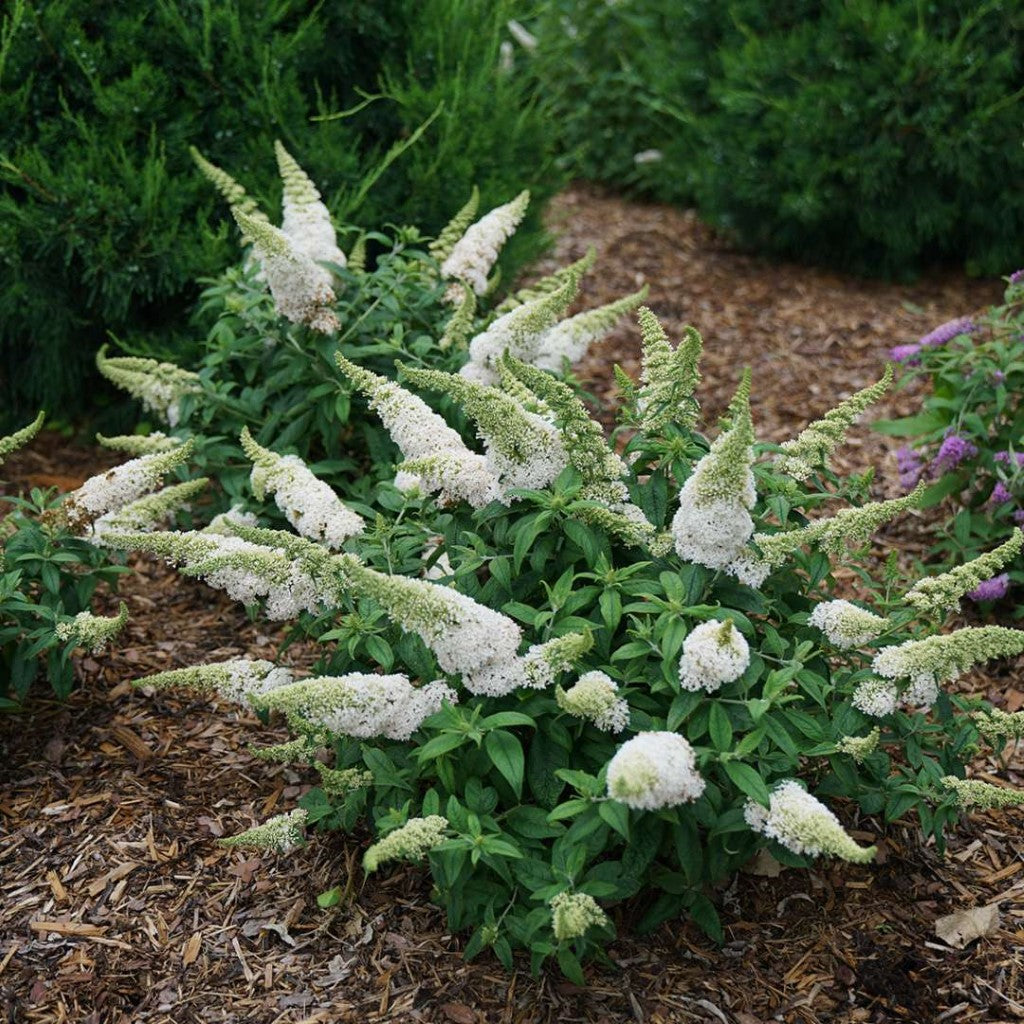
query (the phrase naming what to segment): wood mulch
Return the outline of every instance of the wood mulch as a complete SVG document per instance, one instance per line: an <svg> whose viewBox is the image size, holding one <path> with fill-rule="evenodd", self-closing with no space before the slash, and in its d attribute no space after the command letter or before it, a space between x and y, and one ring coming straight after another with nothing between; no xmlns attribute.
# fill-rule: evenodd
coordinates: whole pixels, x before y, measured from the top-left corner
<svg viewBox="0 0 1024 1024"><path fill-rule="evenodd" d="M213 591L142 558L121 586L132 616L119 650L79 662L80 687L66 704L38 698L24 713L0 718L0 1021L88 1024L423 1022L442 1024L617 1024L621 1022L736 1024L846 1022L1006 1022L1024 1019L1024 810L972 815L957 832L944 859L922 843L912 824L851 821L856 837L880 843L880 859L871 869L826 864L805 873L762 865L716 893L727 941L717 949L690 924L673 922L647 938L630 934L628 913L617 918L623 937L609 949L614 967L588 967L586 990L549 973L536 980L524 969L510 977L488 956L467 964L430 899L428 882L413 868L365 881L358 865L366 836L319 838L287 856L257 856L218 847L214 840L295 805L314 773L257 762L246 747L285 738L244 711L199 699L137 693L128 683L152 671L241 655L272 657L280 635ZM585 287L585 306L651 283L650 303L673 332L692 322L705 336L705 407L712 416L721 411L744 363L755 368L755 412L762 436L780 441L845 395L877 378L887 348L996 299L999 286L945 274L906 287L860 282L792 266L773 265L735 252L685 212L624 202L588 189L573 189L556 201L552 225L567 224L555 257L559 263L597 245L601 269ZM50 437L4 468L19 483L73 483L115 459ZM936 938L935 919L961 909L994 904L999 907L999 928L961 950ZM625 326L587 360L580 373L595 393L608 397L611 361L636 373L638 338ZM975 684L1011 711L1024 706L1024 682L1012 666ZM1007 751L1007 767L979 759L975 769L1024 786L1024 758ZM854 438L867 466L884 450L884 440L864 429ZM339 885L345 894L339 906L321 911L315 897ZM913 401L900 392L884 414Z"/></svg>

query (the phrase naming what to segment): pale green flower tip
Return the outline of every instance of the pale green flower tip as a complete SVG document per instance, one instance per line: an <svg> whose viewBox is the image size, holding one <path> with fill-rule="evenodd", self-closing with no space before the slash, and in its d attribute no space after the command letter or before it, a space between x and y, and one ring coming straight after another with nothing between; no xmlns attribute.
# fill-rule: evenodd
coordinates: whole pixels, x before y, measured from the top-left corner
<svg viewBox="0 0 1024 1024"><path fill-rule="evenodd" d="M265 822L236 835L218 840L218 846L250 848L286 853L305 842L304 831L308 817L307 811L303 809L297 810L270 818Z"/></svg>
<svg viewBox="0 0 1024 1024"><path fill-rule="evenodd" d="M601 926L608 923L608 917L592 897L584 893L561 892L552 897L549 904L552 912L552 928L557 941L569 941L582 937L591 926Z"/></svg>
<svg viewBox="0 0 1024 1024"><path fill-rule="evenodd" d="M442 842L449 823L446 818L440 815L431 815L424 817L411 818L402 826L389 833L365 851L363 861L364 872L370 874L377 870L380 865L388 861L399 859L415 861L422 859L431 849Z"/></svg>
<svg viewBox="0 0 1024 1024"><path fill-rule="evenodd" d="M852 863L861 864L868 864L875 861L877 853L877 846L873 845L869 847L862 848L852 844L850 849L845 852L837 852L838 856Z"/></svg>

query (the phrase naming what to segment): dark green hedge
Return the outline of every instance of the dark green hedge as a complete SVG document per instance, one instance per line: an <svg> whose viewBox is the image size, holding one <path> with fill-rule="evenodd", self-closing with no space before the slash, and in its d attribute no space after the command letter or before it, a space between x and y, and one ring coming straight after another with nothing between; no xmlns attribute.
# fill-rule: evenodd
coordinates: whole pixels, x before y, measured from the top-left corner
<svg viewBox="0 0 1024 1024"><path fill-rule="evenodd" d="M610 5L590 0L556 4L533 23L541 39L536 60L522 63L562 105L560 112L583 174L616 183L629 182L656 198L696 204L702 214L760 251L872 275L907 276L934 262L956 263L977 274L1007 273L1024 262L1024 191L1024 5L1008 0L973 4L954 0L802 0L715 2L704 0L637 0ZM663 154L659 162L634 165L633 154L654 148ZM587 105L582 86L588 77L600 102Z"/></svg>
<svg viewBox="0 0 1024 1024"><path fill-rule="evenodd" d="M528 85L499 70L499 47L508 13L504 0L325 0L168 0L99 4L87 0L27 0L7 5L0 72L0 416L16 420L42 405L63 416L80 415L94 400L90 372L94 352L110 330L140 351L188 362L200 333L187 326L200 277L220 270L238 254L226 211L192 166L187 147L194 144L276 212L279 193L272 144L279 137L318 183L336 214L370 229L386 223L415 223L428 233L438 229L479 183L485 203L496 204L531 186L538 201L505 268L536 253L541 244L538 209L557 185L550 122L527 98ZM418 142L392 164L356 207L359 185L391 146L410 136L441 105L440 111ZM380 95L382 80L388 95L339 120L313 121L314 116L359 108L367 94Z"/></svg>

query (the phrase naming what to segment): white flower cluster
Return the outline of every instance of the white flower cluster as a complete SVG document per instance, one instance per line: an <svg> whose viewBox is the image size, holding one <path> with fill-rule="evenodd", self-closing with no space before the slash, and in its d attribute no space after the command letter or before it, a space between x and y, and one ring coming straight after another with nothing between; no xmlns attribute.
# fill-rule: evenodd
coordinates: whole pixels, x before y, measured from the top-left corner
<svg viewBox="0 0 1024 1024"><path fill-rule="evenodd" d="M408 740L426 718L440 710L443 701L458 703L455 690L438 680L420 687L414 687L406 676L352 673L343 676L310 678L279 687L265 694L258 702L260 707L283 711L291 723L300 725L303 731L319 733L325 730L334 735L366 739L379 736L394 740Z"/></svg>
<svg viewBox="0 0 1024 1024"><path fill-rule="evenodd" d="M304 841L304 831L308 817L308 812L302 808L289 813L275 816L263 823L234 836L218 840L219 846L253 848L284 853L288 853Z"/></svg>
<svg viewBox="0 0 1024 1024"><path fill-rule="evenodd" d="M543 489L555 480L568 463L568 457L557 429L551 422L536 414L523 410L523 416L530 427L530 436L526 454L520 458L501 448L493 437L484 436L485 455L488 468L499 480L504 493L511 489Z"/></svg>
<svg viewBox="0 0 1024 1024"><path fill-rule="evenodd" d="M366 873L373 873L382 863L398 859L414 861L420 860L433 848L443 842L448 825L448 820L439 814L425 817L412 818L402 826L389 833L385 837L369 847L364 854L363 866Z"/></svg>
<svg viewBox="0 0 1024 1024"><path fill-rule="evenodd" d="M165 474L188 459L193 449L193 443L189 441L169 451L141 456L88 479L77 489L65 497L62 508L70 527L79 532L106 513L117 512L160 484Z"/></svg>
<svg viewBox="0 0 1024 1024"><path fill-rule="evenodd" d="M893 713L899 705L899 691L895 684L889 681L873 677L864 680L857 684L852 697L852 705L870 717L880 718Z"/></svg>
<svg viewBox="0 0 1024 1024"><path fill-rule="evenodd" d="M861 764L877 748L881 733L876 725L866 737L844 736L838 740L837 747L840 752L849 755L857 764Z"/></svg>
<svg viewBox="0 0 1024 1024"><path fill-rule="evenodd" d="M347 260L337 244L336 234L330 214L313 182L286 150L279 141L275 141L275 153L284 187L283 196L283 217L281 229L292 241L298 250L314 261L325 261L344 267Z"/></svg>
<svg viewBox="0 0 1024 1024"><path fill-rule="evenodd" d="M474 507L482 507L502 496L498 480L488 468L485 457L469 450L457 432L451 428L418 397L395 383L351 363L339 354L335 357L339 366L368 398L370 407L377 415L406 459L402 469L415 475L427 491L440 491L438 501L443 505L466 499Z"/></svg>
<svg viewBox="0 0 1024 1024"><path fill-rule="evenodd" d="M1024 805L1024 791L1001 787L979 780L960 779L952 776L946 776L941 779L942 786L955 794L957 805L962 808L971 808L979 810Z"/></svg>
<svg viewBox="0 0 1024 1024"><path fill-rule="evenodd" d="M441 275L446 279L467 282L477 295L484 295L488 286L488 276L497 259L504 244L514 233L526 212L530 197L529 192L524 191L511 201L490 211L469 227L441 265Z"/></svg>
<svg viewBox="0 0 1024 1024"><path fill-rule="evenodd" d="M137 688L181 689L199 692L215 692L226 699L242 704L249 703L264 696L271 691L292 683L294 678L287 668L275 666L269 661L258 659L233 659L224 662L195 666L163 672L134 681L132 685Z"/></svg>
<svg viewBox="0 0 1024 1024"><path fill-rule="evenodd" d="M697 771L694 751L685 738L675 732L641 732L621 746L608 765L607 782L609 797L637 810L655 810L697 800L705 790L705 782Z"/></svg>
<svg viewBox="0 0 1024 1024"><path fill-rule="evenodd" d="M167 520L179 509L187 505L189 501L206 488L210 480L204 477L166 487L137 499L121 508L105 513L94 521L89 539L92 544L103 545L106 534L152 530Z"/></svg>
<svg viewBox="0 0 1024 1024"><path fill-rule="evenodd" d="M584 893L559 892L550 900L553 933L557 941L569 941L582 937L590 926L601 926L608 922L607 916L592 897Z"/></svg>
<svg viewBox="0 0 1024 1024"><path fill-rule="evenodd" d="M96 433L96 440L101 446L122 452L134 457L149 454L168 451L178 446L182 443L181 439L173 436L169 436L160 431L154 431L147 435L126 435L106 436L100 433Z"/></svg>
<svg viewBox="0 0 1024 1024"><path fill-rule="evenodd" d="M837 648L846 649L859 647L876 638L886 626L886 620L845 600L838 599L818 603L810 615L809 623L823 632L828 640Z"/></svg>
<svg viewBox="0 0 1024 1024"><path fill-rule="evenodd" d="M362 532L364 527L362 518L346 506L336 495L330 486L316 477L297 455L282 456L256 444L247 428L243 428L241 440L243 448L253 464L250 480L257 500L263 500L266 493L272 493L278 506L299 534L333 549L339 549L347 539Z"/></svg>
<svg viewBox="0 0 1024 1024"><path fill-rule="evenodd" d="M577 682L566 691L557 686L555 692L556 702L561 709L574 717L590 720L599 730L617 734L628 726L630 713L628 703L618 696L618 690L613 680L601 671L591 671L581 676Z"/></svg>
<svg viewBox="0 0 1024 1024"><path fill-rule="evenodd" d="M681 687L685 690L715 692L724 684L740 678L750 664L749 644L730 618L723 621L711 620L696 626L685 638L679 667Z"/></svg>
<svg viewBox="0 0 1024 1024"><path fill-rule="evenodd" d="M313 329L325 333L336 331L340 325L332 306L336 300L330 272L317 264L297 246L291 238L278 228L247 215L236 207L231 211L245 235L251 239L272 294L277 312L294 323L306 324Z"/></svg>
<svg viewBox="0 0 1024 1024"><path fill-rule="evenodd" d="M73 642L97 655L113 640L128 621L128 607L122 600L118 616L110 617L95 616L84 611L77 614L74 618L58 623L55 628L56 637L63 642Z"/></svg>
<svg viewBox="0 0 1024 1024"><path fill-rule="evenodd" d="M813 856L830 855L856 863L867 863L874 859L876 847L862 848L847 834L833 812L793 780L785 780L772 789L769 809L749 800L745 807L744 816L752 830L775 840L794 853Z"/></svg>

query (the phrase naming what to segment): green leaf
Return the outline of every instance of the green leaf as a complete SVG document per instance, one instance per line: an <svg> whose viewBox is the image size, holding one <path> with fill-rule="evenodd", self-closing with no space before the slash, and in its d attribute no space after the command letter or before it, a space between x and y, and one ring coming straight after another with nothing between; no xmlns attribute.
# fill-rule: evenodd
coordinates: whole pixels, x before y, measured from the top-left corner
<svg viewBox="0 0 1024 1024"><path fill-rule="evenodd" d="M747 764L739 761L725 761L722 766L731 780L743 793L763 806L768 807L770 803L769 792L767 786L757 771Z"/></svg>
<svg viewBox="0 0 1024 1024"><path fill-rule="evenodd" d="M549 733L538 731L530 744L527 760L527 778L530 790L542 807L553 808L565 787L565 782L555 774L559 769L567 767L569 763L569 753L565 746L556 742Z"/></svg>
<svg viewBox="0 0 1024 1024"><path fill-rule="evenodd" d="M889 436L902 437L913 437L931 433L944 428L948 422L948 418L935 412L924 412L913 416L896 419L883 419L875 421L871 424L872 429Z"/></svg>
<svg viewBox="0 0 1024 1024"><path fill-rule="evenodd" d="M733 733L732 726L724 706L716 702L711 705L709 720L709 734L716 751L727 751L732 747Z"/></svg>
<svg viewBox="0 0 1024 1024"><path fill-rule="evenodd" d="M629 809L623 804L616 801L605 801L598 804L598 812L601 818L613 829L628 841L630 837L630 826Z"/></svg>
<svg viewBox="0 0 1024 1024"><path fill-rule="evenodd" d="M492 762L513 789L517 797L521 796L524 777L524 757L522 747L517 737L510 733L500 730L496 730L487 733L484 740L484 747Z"/></svg>

